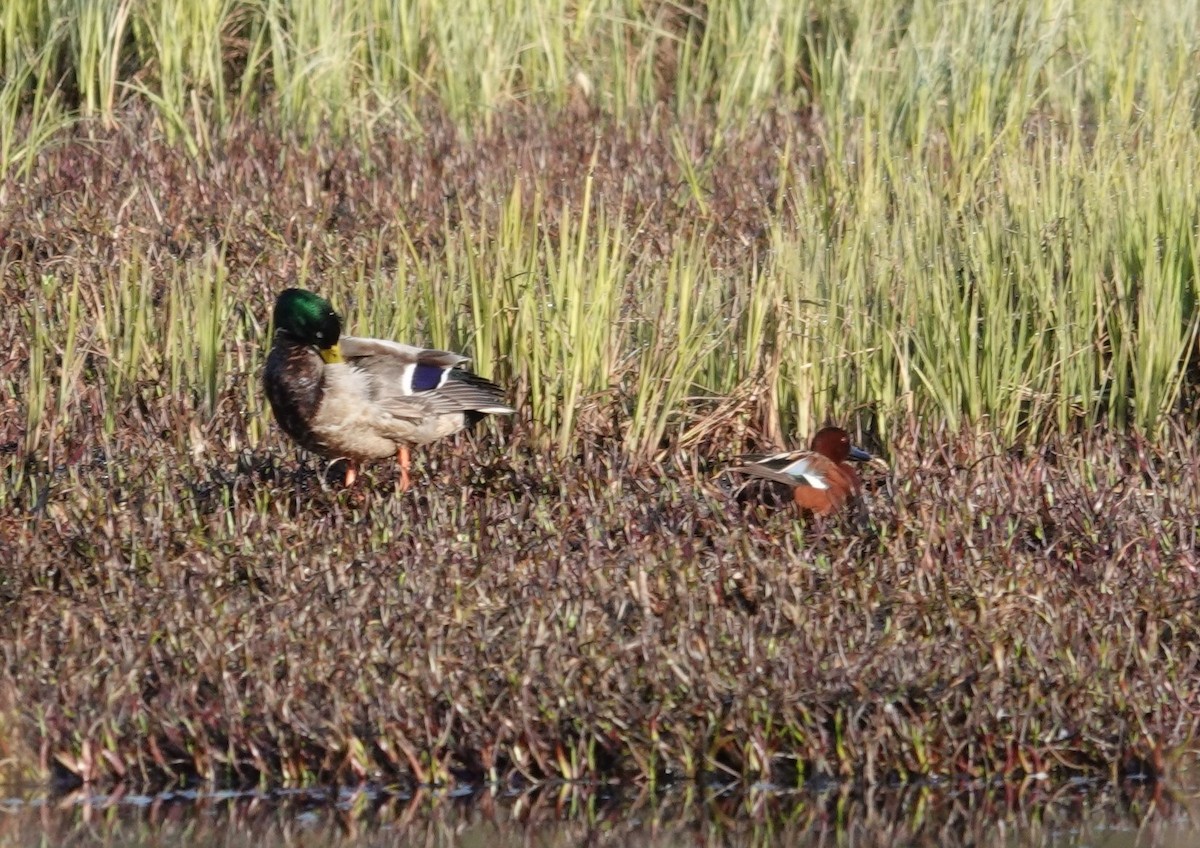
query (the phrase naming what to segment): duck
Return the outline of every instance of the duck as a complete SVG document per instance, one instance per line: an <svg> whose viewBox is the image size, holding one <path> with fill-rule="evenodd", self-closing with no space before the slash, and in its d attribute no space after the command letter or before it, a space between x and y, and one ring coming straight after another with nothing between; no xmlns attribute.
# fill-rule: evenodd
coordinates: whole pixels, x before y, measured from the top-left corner
<svg viewBox="0 0 1200 848"><path fill-rule="evenodd" d="M278 426L300 447L329 459L349 461L343 485L352 487L358 475L357 467L366 461L396 456L400 471L400 490L410 488L411 449L453 435L489 415L514 414L501 386L462 367L469 357L449 351L422 348L390 340L342 335L342 318L323 296L294 286L277 294L273 311L274 336L263 374L264 391Z"/></svg>
<svg viewBox="0 0 1200 848"><path fill-rule="evenodd" d="M800 511L823 517L837 512L858 495L861 484L859 476L849 461L868 462L875 459L871 454L854 445L848 432L840 427L829 426L821 429L814 435L809 449L783 452L761 457L745 457L748 463L727 469L728 471L782 483L793 489L793 500Z"/></svg>

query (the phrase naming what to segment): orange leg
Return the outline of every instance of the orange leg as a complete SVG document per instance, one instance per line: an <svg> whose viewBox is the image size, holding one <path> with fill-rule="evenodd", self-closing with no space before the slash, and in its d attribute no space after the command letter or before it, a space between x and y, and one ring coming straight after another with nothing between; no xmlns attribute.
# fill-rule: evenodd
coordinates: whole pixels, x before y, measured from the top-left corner
<svg viewBox="0 0 1200 848"><path fill-rule="evenodd" d="M407 445L402 445L398 448L397 459L400 469L400 490L405 491L410 487L411 481L409 473L410 455L410 451Z"/></svg>
<svg viewBox="0 0 1200 848"><path fill-rule="evenodd" d="M347 465L343 477L343 487L352 487L357 478L357 470L354 461L347 457L338 457L326 464L322 478L327 483L332 484L334 478L330 476L332 469L340 462L345 461Z"/></svg>

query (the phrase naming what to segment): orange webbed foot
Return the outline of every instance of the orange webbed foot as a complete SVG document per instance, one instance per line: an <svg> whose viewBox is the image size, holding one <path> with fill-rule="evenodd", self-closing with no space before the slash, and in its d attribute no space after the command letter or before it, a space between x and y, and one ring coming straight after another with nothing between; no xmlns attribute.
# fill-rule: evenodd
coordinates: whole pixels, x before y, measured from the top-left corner
<svg viewBox="0 0 1200 848"><path fill-rule="evenodd" d="M407 491L411 485L411 480L409 472L409 466L411 458L410 451L407 446L399 446L397 453L397 460L400 470L400 480L399 487L400 491Z"/></svg>

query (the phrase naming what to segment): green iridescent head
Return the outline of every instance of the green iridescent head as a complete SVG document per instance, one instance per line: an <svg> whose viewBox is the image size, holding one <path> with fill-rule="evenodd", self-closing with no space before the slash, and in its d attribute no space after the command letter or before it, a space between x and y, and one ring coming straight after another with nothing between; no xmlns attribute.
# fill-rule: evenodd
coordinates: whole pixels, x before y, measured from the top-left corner
<svg viewBox="0 0 1200 848"><path fill-rule="evenodd" d="M297 344L315 346L327 363L340 362L341 358L338 346L341 330L341 320L328 301L313 292L298 288L288 288L279 294L276 300L273 313L273 321L276 331Z"/></svg>

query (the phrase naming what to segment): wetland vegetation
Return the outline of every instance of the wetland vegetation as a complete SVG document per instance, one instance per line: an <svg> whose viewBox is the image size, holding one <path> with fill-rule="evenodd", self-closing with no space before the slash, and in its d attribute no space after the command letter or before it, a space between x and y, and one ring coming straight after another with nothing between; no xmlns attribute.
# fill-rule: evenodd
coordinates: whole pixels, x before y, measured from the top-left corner
<svg viewBox="0 0 1200 848"><path fill-rule="evenodd" d="M95 785L437 785L580 780L907 783L1137 778L1186 785L1200 708L1197 196L1200 4L1091 2L561 2L150 0L9 0L0 11L0 583L0 763L7 778ZM457 350L508 390L517 415L415 453L412 491L396 492L394 463L371 465L353 491L326 485L324 464L297 451L271 421L260 385L274 294L297 284L331 297L351 331ZM824 422L841 424L890 467L865 473L870 527L737 501L718 471L743 451L800 445Z"/></svg>

